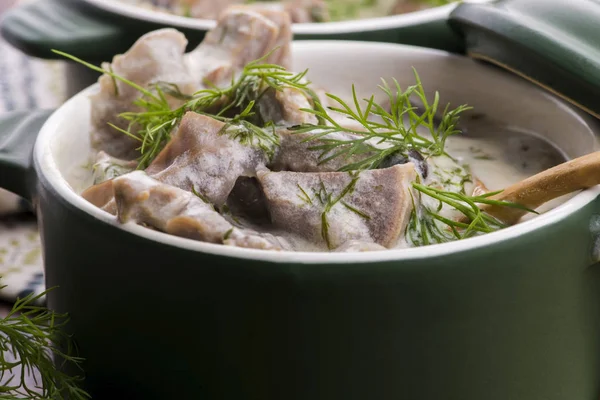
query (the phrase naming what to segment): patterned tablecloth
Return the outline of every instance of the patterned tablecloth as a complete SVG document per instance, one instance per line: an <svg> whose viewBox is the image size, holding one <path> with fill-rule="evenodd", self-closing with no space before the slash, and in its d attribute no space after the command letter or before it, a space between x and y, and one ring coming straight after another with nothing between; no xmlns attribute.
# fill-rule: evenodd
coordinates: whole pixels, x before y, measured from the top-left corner
<svg viewBox="0 0 600 400"><path fill-rule="evenodd" d="M44 290L43 263L38 231L34 216L22 210L26 203L15 196L0 189L0 285L8 285L0 291L0 300L13 301L18 297L33 292L39 293ZM49 109L58 107L65 99L66 91L63 78L63 64L59 62L51 62L29 58L10 46L0 38L0 116L4 113L16 110L26 110L40 108Z"/></svg>

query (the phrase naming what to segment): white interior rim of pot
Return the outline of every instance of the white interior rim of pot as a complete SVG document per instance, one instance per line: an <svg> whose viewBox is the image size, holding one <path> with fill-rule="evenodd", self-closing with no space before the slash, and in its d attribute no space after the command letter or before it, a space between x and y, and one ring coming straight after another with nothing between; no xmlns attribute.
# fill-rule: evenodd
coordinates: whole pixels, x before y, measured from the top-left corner
<svg viewBox="0 0 600 400"><path fill-rule="evenodd" d="M340 253L312 252L272 251L234 247L191 240L148 229L134 223L120 224L114 216L92 205L73 190L61 172L52 152L51 144L64 120L73 120L79 98L89 95L95 85L79 93L54 112L42 127L34 149L34 158L38 171L59 195L75 207L99 220L146 239L189 250L223 256L283 263L326 263L330 264L361 263L388 261L397 261L438 257L454 253L472 251L476 249L530 234L565 219L597 198L600 194L600 186L583 191L557 207L541 215L508 228L476 237L449 243L437 244L421 247L369 252ZM366 42L345 42L335 41L336 45L341 44L355 46L362 46ZM390 47L396 48L402 45L369 43L369 46ZM317 42L301 41L294 46L309 47ZM321 45L334 42L317 41Z"/></svg>
<svg viewBox="0 0 600 400"><path fill-rule="evenodd" d="M317 23L304 23L294 24L293 29L294 34L335 34L374 31L390 29L433 21L448 14L457 5L455 3L447 5L399 15L375 18L335 22ZM105 11L135 19L161 24L173 27L195 29L205 31L211 29L215 26L215 20L191 18L145 8L132 4L125 3L119 0L82 0ZM489 2L491 0L464 0L475 3Z"/></svg>

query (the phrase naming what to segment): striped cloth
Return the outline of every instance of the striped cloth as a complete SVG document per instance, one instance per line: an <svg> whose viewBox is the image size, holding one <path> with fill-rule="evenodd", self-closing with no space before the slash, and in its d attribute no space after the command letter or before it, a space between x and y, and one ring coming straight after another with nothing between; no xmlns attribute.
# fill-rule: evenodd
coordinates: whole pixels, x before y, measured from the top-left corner
<svg viewBox="0 0 600 400"><path fill-rule="evenodd" d="M0 286L7 285L0 292L0 300L12 301L31 292L39 293L44 290L43 268L40 241L35 219L32 215L23 212L26 202L0 188ZM48 109L55 108L64 102L66 90L63 77L63 64L59 62L51 62L30 58L13 48L0 38L0 119L3 113L18 110L30 110L40 108Z"/></svg>

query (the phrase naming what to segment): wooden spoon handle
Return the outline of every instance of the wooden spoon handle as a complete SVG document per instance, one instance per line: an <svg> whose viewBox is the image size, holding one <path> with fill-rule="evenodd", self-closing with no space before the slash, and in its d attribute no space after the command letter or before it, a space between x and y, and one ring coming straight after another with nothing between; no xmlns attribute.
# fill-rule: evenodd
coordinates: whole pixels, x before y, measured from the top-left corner
<svg viewBox="0 0 600 400"><path fill-rule="evenodd" d="M544 171L511 186L491 199L508 201L520 204L531 209L535 209L547 202L558 197L580 190L589 188L600 184L600 151L598 151L566 162ZM527 211L508 207L491 205L482 205L481 209L507 224L515 224Z"/></svg>

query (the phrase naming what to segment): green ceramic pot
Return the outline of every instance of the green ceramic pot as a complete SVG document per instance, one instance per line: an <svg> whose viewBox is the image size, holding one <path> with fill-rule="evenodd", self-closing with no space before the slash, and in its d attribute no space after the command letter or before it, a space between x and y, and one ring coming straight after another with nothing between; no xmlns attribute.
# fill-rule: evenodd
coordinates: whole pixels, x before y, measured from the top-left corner
<svg viewBox="0 0 600 400"><path fill-rule="evenodd" d="M448 23L464 36L466 52L470 57L487 61L506 69L550 90L589 113L600 119L600 50L597 39L599 30L600 12L600 0L497 0L491 3L466 3L453 10Z"/></svg>
<svg viewBox="0 0 600 400"><path fill-rule="evenodd" d="M115 0L35 0L7 12L0 22L0 32L5 39L28 55L49 59L60 59L51 49L58 49L96 64L112 59L113 55L123 53L144 33L169 26L182 31L189 40L189 48L195 47L202 39L206 31L214 27L214 21L189 18L151 11ZM316 24L295 24L293 28L296 40L362 40L409 44L455 52L464 52L463 42L458 34L451 29L446 20L457 4L449 5L397 16L364 20ZM70 65L67 74L69 78L68 93L73 95L96 81L98 76L77 65ZM487 2L489 0L469 0L475 3Z"/></svg>
<svg viewBox="0 0 600 400"><path fill-rule="evenodd" d="M139 36L149 31L166 27L173 27L185 33L190 42L190 46L196 46L203 37L205 32L215 25L215 21L183 17L155 11L128 4L120 0L35 0L9 11L3 18L1 32L7 40L30 55L45 58L57 58L50 50L57 48L83 58L107 59L128 49ZM457 7L456 3L412 13L388 17L328 23L294 24L293 29L296 39L325 39L366 40L404 43L448 50L462 50L462 43L447 24L448 15ZM490 0L468 0L474 3L482 3Z"/></svg>
<svg viewBox="0 0 600 400"><path fill-rule="evenodd" d="M600 188L585 190L551 212L502 231L455 243L412 249L353 254L270 252L213 245L170 236L135 225L119 225L112 216L89 204L77 195L90 179L85 166L89 152L89 95L98 89L93 86L69 101L44 122L45 114L32 115L19 125L6 118L1 125L0 185L30 198L37 210L44 248L47 286L60 286L48 295L48 306L71 314L70 328L85 359L86 388L95 399L356 400L596 400L600 394L600 268ZM360 94L372 92L380 77L396 77L403 86L413 83L412 66L418 70L429 94L439 89L443 102L470 103L476 109L462 121L511 121L513 127L542 135L572 158L599 149L600 123L538 87L498 69L440 51L399 45L352 42L296 42L293 47L296 68L310 68L309 79L345 94L354 81ZM338 61L335 75L331 75L330 57Z"/></svg>

